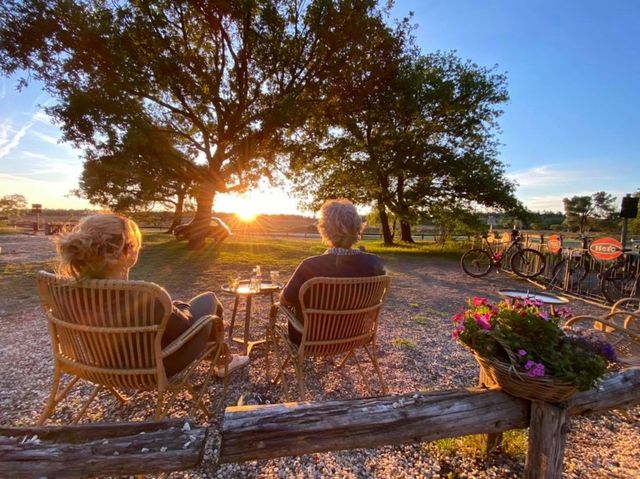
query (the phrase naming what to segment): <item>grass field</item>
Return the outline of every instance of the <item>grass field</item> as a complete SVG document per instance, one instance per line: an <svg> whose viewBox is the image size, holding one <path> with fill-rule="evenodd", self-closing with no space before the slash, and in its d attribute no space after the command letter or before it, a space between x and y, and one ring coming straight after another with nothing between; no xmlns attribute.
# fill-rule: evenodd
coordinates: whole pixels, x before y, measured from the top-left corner
<svg viewBox="0 0 640 479"><path fill-rule="evenodd" d="M280 270L285 279L305 257L320 254L327 248L318 240L278 239L266 237L231 237L218 249L207 247L198 251L188 250L186 242L178 242L170 235L157 232L144 232L143 245L138 263L131 271L130 279L152 281L161 284L173 294L189 294L193 291L208 290L225 282L231 271L237 271L243 278L248 278L254 266L259 265L267 275L270 269ZM6 297L15 300L4 307L9 311L21 307L24 301L36 301L35 274L42 269L51 271L55 268L54 253L51 243L43 237L42 243L30 247L46 247L51 249L51 261L0 262L0 287ZM379 241L365 241L360 243L367 251L384 256L420 255L431 256L459 257L468 247L462 243L449 243L443 246L433 243L400 244L392 247L385 246Z"/></svg>

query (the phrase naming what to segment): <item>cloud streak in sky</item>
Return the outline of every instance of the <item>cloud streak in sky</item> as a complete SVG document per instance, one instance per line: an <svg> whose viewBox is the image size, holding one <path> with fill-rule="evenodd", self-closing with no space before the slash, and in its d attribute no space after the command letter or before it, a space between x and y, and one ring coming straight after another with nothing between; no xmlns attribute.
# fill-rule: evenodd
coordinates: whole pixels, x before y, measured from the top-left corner
<svg viewBox="0 0 640 479"><path fill-rule="evenodd" d="M29 123L18 130L13 129L11 125L8 121L6 121L0 125L0 159L4 157L17 147L20 141L31 127L34 123Z"/></svg>

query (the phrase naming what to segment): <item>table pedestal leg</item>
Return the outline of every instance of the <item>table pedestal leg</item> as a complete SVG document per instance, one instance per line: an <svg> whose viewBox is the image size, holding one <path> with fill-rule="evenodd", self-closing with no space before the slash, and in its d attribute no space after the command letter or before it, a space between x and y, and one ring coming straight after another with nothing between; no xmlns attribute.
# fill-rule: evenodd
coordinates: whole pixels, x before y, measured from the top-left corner
<svg viewBox="0 0 640 479"><path fill-rule="evenodd" d="M248 355L252 346L250 346L249 335L250 321L251 317L252 295L248 295L246 301L245 323L244 328L244 345L243 354Z"/></svg>
<svg viewBox="0 0 640 479"><path fill-rule="evenodd" d="M231 346L233 338L233 333L234 327L239 301L239 295L238 297L236 294L234 303L233 312L231 318L228 335L228 339L227 343L229 347Z"/></svg>

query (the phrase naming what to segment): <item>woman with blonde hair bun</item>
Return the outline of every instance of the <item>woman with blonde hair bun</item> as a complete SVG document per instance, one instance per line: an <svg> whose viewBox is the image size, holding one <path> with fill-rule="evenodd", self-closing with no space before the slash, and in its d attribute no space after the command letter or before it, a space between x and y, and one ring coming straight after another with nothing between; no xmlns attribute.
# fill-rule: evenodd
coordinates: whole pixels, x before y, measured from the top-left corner
<svg viewBox="0 0 640 479"><path fill-rule="evenodd" d="M130 270L137 262L142 242L140 230L135 222L123 215L107 213L86 216L71 231L56 238L56 247L59 257L58 274L80 280L87 279L107 279L128 280ZM168 321L161 342L163 348L189 329L197 319L205 315L214 314L222 318L223 310L221 303L212 292L205 292L186 302L174 301L171 315ZM189 340L182 348L166 358L164 364L167 375L170 376L180 371L194 360L203 350L211 334L213 340L214 331L210 327L203 329ZM248 356L234 356L228 367L229 372L247 364Z"/></svg>

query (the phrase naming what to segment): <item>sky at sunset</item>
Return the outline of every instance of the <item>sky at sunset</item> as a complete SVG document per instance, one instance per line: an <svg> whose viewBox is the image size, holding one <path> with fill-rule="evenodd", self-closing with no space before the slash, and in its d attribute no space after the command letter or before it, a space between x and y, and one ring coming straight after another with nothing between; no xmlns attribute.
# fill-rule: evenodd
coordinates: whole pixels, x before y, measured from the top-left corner
<svg viewBox="0 0 640 479"><path fill-rule="evenodd" d="M532 210L562 210L562 197L591 194L602 189L619 197L640 188L640 2L632 0L608 2L592 0L553 1L495 0L407 0L396 2L392 15L400 17L413 10L416 40L423 52L457 50L458 54L484 66L498 65L498 70L506 72L511 100L505 107L500 123L502 131L500 157L507 166L507 175L518 183L517 196ZM25 195L30 203L41 203L47 208L82 208L92 206L68 193L76 186L81 167L80 152L59 141L60 131L41 110L54 102L35 83L23 92L16 92L17 77L0 79L0 195L19 193ZM251 207L262 213L297 213L295 200L284 189L251 193L240 199L220 194L214 209L228 212Z"/></svg>

